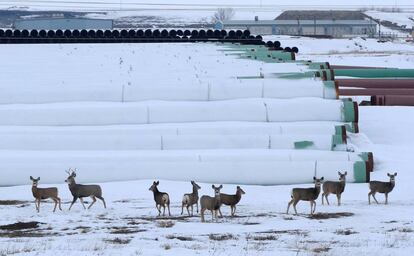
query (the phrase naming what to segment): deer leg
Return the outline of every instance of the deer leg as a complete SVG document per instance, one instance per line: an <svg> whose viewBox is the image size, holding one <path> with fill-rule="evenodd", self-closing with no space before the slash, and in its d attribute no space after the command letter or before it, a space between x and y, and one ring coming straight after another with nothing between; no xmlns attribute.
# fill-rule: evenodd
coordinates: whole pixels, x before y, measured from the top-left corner
<svg viewBox="0 0 414 256"><path fill-rule="evenodd" d="M183 211L185 203L183 201L182 204L182 210L181 215L183 215Z"/></svg>
<svg viewBox="0 0 414 256"><path fill-rule="evenodd" d="M88 209L89 209L93 206L96 201L97 201L95 196L91 196L92 201L93 200L91 204L89 205Z"/></svg>
<svg viewBox="0 0 414 256"><path fill-rule="evenodd" d="M324 205L324 199L325 193L323 193L322 196L322 205Z"/></svg>
<svg viewBox="0 0 414 256"><path fill-rule="evenodd" d="M191 211L193 211L192 207L193 208L192 204L191 206L187 206L187 208L188 216L192 216L192 212L191 215L189 210L191 207Z"/></svg>
<svg viewBox="0 0 414 256"><path fill-rule="evenodd" d="M338 206L342 205L341 204L341 194L337 194Z"/></svg>
<svg viewBox="0 0 414 256"><path fill-rule="evenodd" d="M236 209L236 205L234 205L233 208L233 217L235 215Z"/></svg>
<svg viewBox="0 0 414 256"><path fill-rule="evenodd" d="M58 202L57 199L53 198L52 199L54 202L55 203L53 212L55 212L57 207Z"/></svg>
<svg viewBox="0 0 414 256"><path fill-rule="evenodd" d="M212 221L214 221L214 210L211 210L212 217Z"/></svg>
<svg viewBox="0 0 414 256"><path fill-rule="evenodd" d="M105 209L106 209L106 203L103 197L101 196L95 196L102 201Z"/></svg>
<svg viewBox="0 0 414 256"><path fill-rule="evenodd" d="M293 204L293 207L296 215L297 215L297 211L296 206L299 201L295 201Z"/></svg>
<svg viewBox="0 0 414 256"><path fill-rule="evenodd" d="M375 197L375 193L372 193L372 196L377 204L379 204L376 198Z"/></svg>
<svg viewBox="0 0 414 256"><path fill-rule="evenodd" d="M385 204L388 204L388 193L385 193Z"/></svg>
<svg viewBox="0 0 414 256"><path fill-rule="evenodd" d="M61 200L58 196L57 198L59 205L59 210L63 211L62 210L61 205Z"/></svg>
<svg viewBox="0 0 414 256"><path fill-rule="evenodd" d="M85 204L84 206L83 198L79 198L80 201L84 209L86 209Z"/></svg>
<svg viewBox="0 0 414 256"><path fill-rule="evenodd" d="M201 218L201 222L205 222L204 215L205 210L203 207L200 212Z"/></svg>
<svg viewBox="0 0 414 256"><path fill-rule="evenodd" d="M223 217L220 207L218 211L220 215L220 218L224 218Z"/></svg>
<svg viewBox="0 0 414 256"><path fill-rule="evenodd" d="M289 210L290 207L293 202L293 198L288 204L288 205L287 209L286 214L288 214Z"/></svg>
<svg viewBox="0 0 414 256"><path fill-rule="evenodd" d="M37 204L36 208L37 212L40 212L40 201L42 200L38 199L37 200ZM35 203L36 203L36 202L35 201Z"/></svg>
<svg viewBox="0 0 414 256"><path fill-rule="evenodd" d="M77 201L78 197L73 197L73 200L69 208L69 212L70 211L74 203Z"/></svg>
<svg viewBox="0 0 414 256"><path fill-rule="evenodd" d="M314 201L312 201L313 205L313 214L316 210L316 202Z"/></svg>
<svg viewBox="0 0 414 256"><path fill-rule="evenodd" d="M198 202L196 204L197 213L199 213Z"/></svg>
<svg viewBox="0 0 414 256"><path fill-rule="evenodd" d="M168 208L168 212L169 216L171 216L170 209L170 204L168 202L167 206Z"/></svg>
<svg viewBox="0 0 414 256"><path fill-rule="evenodd" d="M370 191L368 194L368 199L370 205L371 203L370 198L372 193Z"/></svg>
<svg viewBox="0 0 414 256"><path fill-rule="evenodd" d="M313 203L314 202L310 201L311 212L310 213L312 216L313 212Z"/></svg>
<svg viewBox="0 0 414 256"><path fill-rule="evenodd" d="M156 202L156 209L157 209L159 213L158 216L162 215L161 214L161 209L160 211L161 205L158 205Z"/></svg>
<svg viewBox="0 0 414 256"><path fill-rule="evenodd" d="M328 198L328 194L329 196L328 192L327 194L325 194L326 201L329 206L330 204Z"/></svg>

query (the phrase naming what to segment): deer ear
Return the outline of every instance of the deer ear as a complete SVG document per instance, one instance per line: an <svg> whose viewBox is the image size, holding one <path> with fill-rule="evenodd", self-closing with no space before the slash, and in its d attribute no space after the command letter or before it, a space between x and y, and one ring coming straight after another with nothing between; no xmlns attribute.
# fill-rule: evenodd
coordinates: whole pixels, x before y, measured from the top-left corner
<svg viewBox="0 0 414 256"><path fill-rule="evenodd" d="M314 175L313 180L316 180L316 177Z"/></svg>
<svg viewBox="0 0 414 256"><path fill-rule="evenodd" d="M240 189L240 186L237 186L237 189Z"/></svg>
<svg viewBox="0 0 414 256"><path fill-rule="evenodd" d="M33 180L33 178L34 177L30 176L30 180Z"/></svg>
<svg viewBox="0 0 414 256"><path fill-rule="evenodd" d="M76 173L74 171L73 173L73 177L76 177Z"/></svg>
<svg viewBox="0 0 414 256"><path fill-rule="evenodd" d="M213 189L215 189L214 183L212 186Z"/></svg>
<svg viewBox="0 0 414 256"><path fill-rule="evenodd" d="M222 189L223 187L223 185L220 185L219 188Z"/></svg>
<svg viewBox="0 0 414 256"><path fill-rule="evenodd" d="M387 176L390 177L390 175L391 174L387 173Z"/></svg>
<svg viewBox="0 0 414 256"><path fill-rule="evenodd" d="M338 175L342 175L342 173L338 171Z"/></svg>
<svg viewBox="0 0 414 256"><path fill-rule="evenodd" d="M394 176L397 176L397 172L396 173L395 171Z"/></svg>
<svg viewBox="0 0 414 256"><path fill-rule="evenodd" d="M323 181L324 179L324 177L321 177L320 181Z"/></svg>
<svg viewBox="0 0 414 256"><path fill-rule="evenodd" d="M191 184L194 184L194 181L191 181Z"/></svg>
<svg viewBox="0 0 414 256"><path fill-rule="evenodd" d="M40 177L38 177L37 179L39 182L40 178Z"/></svg>
<svg viewBox="0 0 414 256"><path fill-rule="evenodd" d="M347 175L347 171L345 171L344 175Z"/></svg>
<svg viewBox="0 0 414 256"><path fill-rule="evenodd" d="M159 181L158 182L157 180L156 185L159 185Z"/></svg>

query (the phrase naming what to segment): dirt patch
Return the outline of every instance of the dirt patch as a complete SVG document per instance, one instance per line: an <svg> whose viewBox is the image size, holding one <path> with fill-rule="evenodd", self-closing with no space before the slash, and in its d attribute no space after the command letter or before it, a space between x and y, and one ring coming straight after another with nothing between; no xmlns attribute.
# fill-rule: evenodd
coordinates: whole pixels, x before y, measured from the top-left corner
<svg viewBox="0 0 414 256"><path fill-rule="evenodd" d="M131 240L132 239L113 238L115 239L105 239L104 241L108 243L115 244L129 244Z"/></svg>
<svg viewBox="0 0 414 256"><path fill-rule="evenodd" d="M336 230L335 233L335 234L340 235L350 235L359 233L355 231L354 231L351 229L338 229L340 230Z"/></svg>
<svg viewBox="0 0 414 256"><path fill-rule="evenodd" d="M229 234L210 234L209 237L210 240L219 241L224 241L228 240L237 239L233 236L235 235Z"/></svg>
<svg viewBox="0 0 414 256"><path fill-rule="evenodd" d="M147 230L145 229L141 229L125 227L112 227L112 230L109 232L112 234L132 234L141 232L145 232Z"/></svg>
<svg viewBox="0 0 414 256"><path fill-rule="evenodd" d="M323 247L318 247L311 250L315 253L324 253L328 252L331 248L330 248L326 246L321 246Z"/></svg>
<svg viewBox="0 0 414 256"><path fill-rule="evenodd" d="M279 236L271 234L266 234L268 235L261 235L247 236L247 239L257 241L274 241L279 239Z"/></svg>
<svg viewBox="0 0 414 256"><path fill-rule="evenodd" d="M319 213L307 216L307 218L312 219L320 220L323 219L340 218L345 217L349 217L354 215L354 213L346 212L338 212L336 213Z"/></svg>
<svg viewBox="0 0 414 256"><path fill-rule="evenodd" d="M39 224L44 224L36 221L31 221L33 222L19 222L11 224L5 225L0 226L0 230L19 230L30 229L34 229L39 227Z"/></svg>
<svg viewBox="0 0 414 256"><path fill-rule="evenodd" d="M257 222L245 222L241 224L244 225L258 225L262 223Z"/></svg>
<svg viewBox="0 0 414 256"><path fill-rule="evenodd" d="M0 200L0 205L4 205L8 206L13 205L24 205L30 203L29 201L12 200L11 200Z"/></svg>
<svg viewBox="0 0 414 256"><path fill-rule="evenodd" d="M181 241L193 241L195 240L191 237L182 236L172 235L167 235L166 238L169 239L177 239Z"/></svg>

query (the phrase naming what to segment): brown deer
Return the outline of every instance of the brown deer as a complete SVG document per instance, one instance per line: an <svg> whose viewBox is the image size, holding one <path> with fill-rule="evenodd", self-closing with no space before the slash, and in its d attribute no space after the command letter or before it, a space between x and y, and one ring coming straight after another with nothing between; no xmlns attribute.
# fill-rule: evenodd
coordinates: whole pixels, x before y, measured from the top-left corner
<svg viewBox="0 0 414 256"><path fill-rule="evenodd" d="M203 195L200 200L201 209L200 214L201 212L201 221L205 223L204 213L206 210L210 210L212 215L212 220L217 219L218 212L220 208L221 204L220 195L220 190L221 190L223 186L221 184L219 187L215 187L215 185L211 185L214 191L215 196L214 197L206 196L208 195Z"/></svg>
<svg viewBox="0 0 414 256"><path fill-rule="evenodd" d="M245 193L241 188L240 186L237 186L235 195L230 195L222 193L220 194L221 204L227 205L230 206L231 210L231 216L234 216L236 211L236 206L239 202L240 201L243 194L245 194ZM219 210L220 216L223 217L223 216L220 209Z"/></svg>
<svg viewBox="0 0 414 256"><path fill-rule="evenodd" d="M182 201L182 209L181 216L183 213L184 205L186 208L189 216L194 216L193 215L193 205L195 204L197 209L197 213L199 212L198 207L198 201L199 199L198 190L202 188L201 187L193 181L191 181L192 187L193 192L184 195ZM190 214L189 208L191 208L191 215Z"/></svg>
<svg viewBox="0 0 414 256"><path fill-rule="evenodd" d="M159 185L159 181L155 182L155 180L152 185L149 189L149 190L153 192L154 196L155 204L156 202L156 207L159 213L158 216L162 215L161 214L161 207L163 207L163 216L165 216L165 211L166 205L168 208L168 212L169 216L171 216L170 211L170 199L168 194L164 192L160 192L157 187Z"/></svg>
<svg viewBox="0 0 414 256"><path fill-rule="evenodd" d="M326 199L326 201L329 206L328 195L332 193L337 196L338 204L339 207L341 204L341 195L344 191L346 183L346 179L347 171L343 172L345 173L338 172L339 177L339 181L327 181L323 183L322 206L324 203L324 196Z"/></svg>
<svg viewBox="0 0 414 256"><path fill-rule="evenodd" d="M291 193L291 197L292 199L288 204L287 211L287 215L290 207L293 203L293 207L295 211L295 214L297 214L296 206L299 201L309 201L311 206L311 211L310 213L312 216L316 209L316 203L315 201L318 197L320 193L320 189L321 183L324 179L322 176L319 180L315 177L313 177L314 182L315 186L314 188L293 188Z"/></svg>
<svg viewBox="0 0 414 256"><path fill-rule="evenodd" d="M379 203L375 197L376 192L385 194L385 204L388 204L388 194L392 191L395 186L395 178L397 175L396 171L394 174L387 173L387 175L390 179L390 181L388 182L374 181L370 181L369 185L370 191L368 194L368 198L369 204L371 204L370 199L371 194L377 204Z"/></svg>
<svg viewBox="0 0 414 256"><path fill-rule="evenodd" d="M102 190L100 186L98 185L87 185L77 184L75 180L76 174L76 172L70 169L67 172L69 175L65 182L68 183L69 189L73 197L73 199L69 209L70 210L75 202L76 202L78 198L81 202L84 209L86 209L83 200L84 197L90 197L94 201L89 205L88 209L90 209L94 204L97 201L96 198L102 200L105 209L106 208L106 204L104 199L102 196Z"/></svg>
<svg viewBox="0 0 414 256"><path fill-rule="evenodd" d="M30 175L30 179L32 182L32 193L35 199L35 204L37 212L40 212L40 203L42 199L46 199L51 198L55 203L54 209L53 212L57 211L56 210L57 205L59 204L59 209L62 210L61 205L61 200L58 196L58 190L56 187L42 188L38 188L38 183L40 179L40 176L36 179L31 176Z"/></svg>

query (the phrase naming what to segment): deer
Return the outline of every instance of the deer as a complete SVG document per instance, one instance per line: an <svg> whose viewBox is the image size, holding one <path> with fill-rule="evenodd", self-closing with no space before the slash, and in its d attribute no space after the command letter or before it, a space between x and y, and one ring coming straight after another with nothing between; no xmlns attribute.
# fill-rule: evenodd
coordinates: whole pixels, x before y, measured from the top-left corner
<svg viewBox="0 0 414 256"><path fill-rule="evenodd" d="M161 207L163 207L163 216L165 216L165 210L167 205L169 217L170 215L171 217L170 210L170 199L168 193L162 192L159 191L157 186L159 185L159 181L154 181L152 185L149 189L149 190L153 192L154 198L155 204L156 202L156 207L159 213L158 216L162 215L161 214Z"/></svg>
<svg viewBox="0 0 414 256"><path fill-rule="evenodd" d="M58 204L59 204L59 208L62 212L61 204L61 200L58 196L58 190L56 187L42 188L38 188L38 183L40 179L40 176L36 179L31 176L30 175L30 179L32 182L32 193L35 199L35 204L37 212L40 212L40 203L42 199L46 199L50 198L54 201L55 205L53 211L54 212L55 212Z"/></svg>
<svg viewBox="0 0 414 256"><path fill-rule="evenodd" d="M83 208L86 209L83 200L84 197L91 197L92 201L92 202L87 209L90 209L94 204L97 201L96 198L100 199L103 203L105 210L106 208L106 203L103 197L102 196L102 190L100 186L98 185L89 185L77 184L75 180L76 174L76 168L73 172L70 168L69 171L66 171L69 175L65 181L68 185L70 191L73 197L72 203L71 204L69 208L69 212L70 211L74 203L79 199L82 204Z"/></svg>
<svg viewBox="0 0 414 256"><path fill-rule="evenodd" d="M201 216L201 221L205 223L204 213L206 210L210 210L212 215L212 222L215 218L217 220L218 211L219 211L221 204L221 198L220 191L223 187L221 184L218 188L214 185L212 185L212 189L214 190L214 197L206 196L208 195L203 195L200 200L201 212L200 210Z"/></svg>
<svg viewBox="0 0 414 256"><path fill-rule="evenodd" d="M344 191L346 183L346 179L347 171L343 172L345 173L338 172L339 177L339 181L327 181L323 183L322 206L324 203L324 196L328 205L329 205L329 203L328 198L329 194L334 194L337 196L338 206L342 205L341 204L341 195Z"/></svg>
<svg viewBox="0 0 414 256"><path fill-rule="evenodd" d="M220 194L221 204L227 205L230 206L231 210L231 216L233 217L235 214L236 210L236 206L239 202L240 201L243 194L245 194L245 193L240 186L237 186L235 195L230 195L222 193ZM220 209L219 210L220 216L223 217L223 216Z"/></svg>
<svg viewBox="0 0 414 256"><path fill-rule="evenodd" d="M388 194L392 191L395 186L395 178L397 175L397 171L393 174L387 173L387 175L390 179L390 181L388 182L374 181L370 181L369 185L370 191L368 194L368 199L370 205L371 203L370 198L371 194L377 204L379 203L375 197L376 192L385 194L385 204L388 204Z"/></svg>
<svg viewBox="0 0 414 256"><path fill-rule="evenodd" d="M295 211L296 216L297 214L296 206L299 201L309 201L311 206L311 211L310 213L312 216L316 209L316 203L315 201L318 197L320 193L320 187L325 177L320 177L322 178L318 179L315 177L313 177L314 182L315 186L312 188L293 188L291 192L291 200L288 204L287 211L286 213L288 214L290 206L293 204L293 207Z"/></svg>
<svg viewBox="0 0 414 256"><path fill-rule="evenodd" d="M182 210L181 215L183 214L184 208L185 206L186 208L189 216L194 216L193 215L193 205L195 204L197 209L197 213L199 212L198 203L199 198L198 191L201 187L193 181L191 181L193 193L184 194L182 201ZM190 214L189 208L191 208L191 215Z"/></svg>

